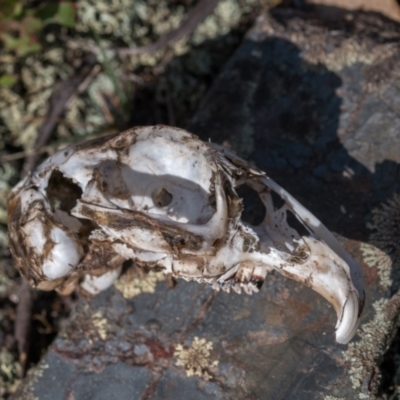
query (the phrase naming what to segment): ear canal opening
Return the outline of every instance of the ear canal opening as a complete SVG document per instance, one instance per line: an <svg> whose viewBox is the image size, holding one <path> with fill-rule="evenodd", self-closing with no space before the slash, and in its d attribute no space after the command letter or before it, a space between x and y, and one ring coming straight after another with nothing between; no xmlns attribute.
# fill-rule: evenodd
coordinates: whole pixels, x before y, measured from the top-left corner
<svg viewBox="0 0 400 400"><path fill-rule="evenodd" d="M243 210L241 216L242 221L249 224L253 226L258 226L262 224L265 218L266 214L266 208L256 190L255 191L252 187L245 183L240 186L236 189L237 194L242 200Z"/></svg>

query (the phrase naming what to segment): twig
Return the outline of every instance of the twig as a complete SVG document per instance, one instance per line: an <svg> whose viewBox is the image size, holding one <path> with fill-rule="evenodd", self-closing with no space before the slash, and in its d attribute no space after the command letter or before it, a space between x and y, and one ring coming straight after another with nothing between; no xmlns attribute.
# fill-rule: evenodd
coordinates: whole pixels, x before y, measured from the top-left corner
<svg viewBox="0 0 400 400"><path fill-rule="evenodd" d="M30 338L31 322L31 315L35 297L35 293L26 280L23 277L18 290L18 296L19 300L16 311L15 326L14 332L17 343L18 344L19 360L21 367L21 377L25 376L27 368L28 353L30 345L29 336Z"/></svg>
<svg viewBox="0 0 400 400"><path fill-rule="evenodd" d="M49 109L45 120L38 131L38 136L34 148L36 150L44 146L49 139L57 124L58 120L70 98L75 95L76 92L81 84L90 73L97 62L96 58L92 53L84 58L80 68L72 77L61 84L53 93L49 101ZM32 155L28 156L23 169L23 176L25 176L35 165L38 159L38 153L33 153Z"/></svg>
<svg viewBox="0 0 400 400"><path fill-rule="evenodd" d="M170 31L163 35L155 42L149 45L133 48L124 48L104 49L104 50L113 52L121 56L138 55L148 53L152 53L164 49L165 47L182 39L194 32L197 27L214 9L220 0L200 0L194 7L190 9L182 23L179 27ZM90 45L65 37L68 42L77 45L85 50L97 53L102 51L98 46Z"/></svg>
<svg viewBox="0 0 400 400"><path fill-rule="evenodd" d="M51 148L50 146L45 146L35 150L29 150L17 152L11 154L7 154L3 156L0 157L0 164L2 164L6 162L17 160L23 158L34 155L40 155L40 154L48 152Z"/></svg>
<svg viewBox="0 0 400 400"><path fill-rule="evenodd" d="M35 150L28 150L17 152L10 154L6 154L0 157L0 165L3 163L25 158L32 155L39 155L45 153L51 154L59 149L67 146L75 142L75 140L71 140L73 141L65 141L57 142L51 145L44 146ZM82 136L76 139L77 140L81 140L83 139L88 140L96 138L99 138L117 133L118 133L118 129L108 129L100 133L93 134Z"/></svg>
<svg viewBox="0 0 400 400"><path fill-rule="evenodd" d="M78 95L84 92L97 74L100 72L102 68L100 64L96 64L92 69L91 71L82 82L81 82L76 91L76 95ZM67 102L65 106L65 109L69 108L75 98L74 96L71 96L69 100Z"/></svg>

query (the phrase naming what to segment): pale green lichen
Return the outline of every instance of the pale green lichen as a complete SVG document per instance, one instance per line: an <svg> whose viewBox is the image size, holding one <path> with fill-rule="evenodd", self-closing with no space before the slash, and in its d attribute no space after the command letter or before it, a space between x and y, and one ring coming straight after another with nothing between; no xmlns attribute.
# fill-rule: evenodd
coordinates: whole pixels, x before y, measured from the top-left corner
<svg viewBox="0 0 400 400"><path fill-rule="evenodd" d="M303 60L312 65L316 65L321 64L329 70L336 73L346 68L358 63L369 65L379 62L381 60L394 54L395 48L389 45L372 47L363 42L361 42L355 38L351 37L340 41L336 47L328 53L325 48L325 42L319 46L317 45L309 47L306 51L302 52L302 56ZM295 34L292 38L296 44L298 39Z"/></svg>
<svg viewBox="0 0 400 400"><path fill-rule="evenodd" d="M20 365L17 359L9 352L3 349L0 353L0 398L5 398L5 396L11 394L15 392L20 383L20 375L21 377Z"/></svg>
<svg viewBox="0 0 400 400"><path fill-rule="evenodd" d="M87 302L76 311L70 319L70 322L65 329L60 331L59 337L66 340L70 340L77 328L86 334L84 336L90 345L92 345L100 341L104 341L112 335L114 334L116 328L114 323L110 323L109 316L104 311L98 310L94 312Z"/></svg>
<svg viewBox="0 0 400 400"><path fill-rule="evenodd" d="M81 0L77 2L77 12L78 18L76 28L78 32L87 33L95 32L99 35L111 35L122 38L128 43L130 43L132 39L132 19L134 15L134 2L127 0L114 0L110 1L98 0Z"/></svg>
<svg viewBox="0 0 400 400"><path fill-rule="evenodd" d="M182 366L185 368L187 377L197 376L207 380L212 379L211 371L215 370L219 363L219 360L210 361L210 356L213 349L213 343L203 338L202 339L195 337L190 347L185 346L178 344L175 349L174 355L177 359L176 364L178 366Z"/></svg>
<svg viewBox="0 0 400 400"><path fill-rule="evenodd" d="M35 385L43 375L45 370L49 368L49 366L46 362L42 360L36 367L29 370L27 376L24 381L20 386L17 392L17 399L22 400L40 400L35 394Z"/></svg>
<svg viewBox="0 0 400 400"><path fill-rule="evenodd" d="M9 278L6 274L1 271L0 272L0 296L4 296L8 293L15 283L14 281ZM0 366L1 368L1 364L0 362Z"/></svg>
<svg viewBox="0 0 400 400"><path fill-rule="evenodd" d="M373 231L370 236L370 240L380 248L383 249L387 248L393 255L395 259L392 261L400 261L400 243L392 238L398 237L400 233L400 194L394 193L387 201L376 208L372 209L372 222L367 225L368 228Z"/></svg>
<svg viewBox="0 0 400 400"><path fill-rule="evenodd" d="M373 303L374 317L366 323L362 324L359 329L358 333L361 339L360 340L349 343L348 348L343 354L345 360L349 366L350 379L352 383L353 389L360 391L363 382L370 379L373 374L379 374L376 370L376 362L381 356L385 350L387 343L388 336L394 327L395 322L388 314L388 309L389 299L379 299ZM360 399L368 398L369 392L359 392Z"/></svg>
<svg viewBox="0 0 400 400"><path fill-rule="evenodd" d="M153 0L145 1L115 0L108 1L102 0L81 0L77 2L77 9L78 19L76 27L78 32L87 33L95 32L99 35L111 35L116 38L120 38L124 40L126 44L135 47L148 44L149 38L149 33L155 34L156 36L161 35L179 26L185 15L185 9L181 6L175 6L172 13L170 3L166 1Z"/></svg>
<svg viewBox="0 0 400 400"><path fill-rule="evenodd" d="M24 110L24 102L21 96L20 96L11 89L6 87L0 88L0 116L3 125L2 129L3 133L9 132L14 133L18 132L22 128L23 124Z"/></svg>
<svg viewBox="0 0 400 400"><path fill-rule="evenodd" d="M64 119L62 124L58 125L57 132L60 139L67 139L71 136L70 132L73 132L77 135L83 136L89 134L97 128L104 120L104 116L100 115L98 117L95 124L92 122L93 118L89 112L86 120L82 122L82 115L85 115L86 110L90 110L86 103L79 97L75 97L70 103L68 108L65 113ZM95 115L98 115L97 111Z"/></svg>
<svg viewBox="0 0 400 400"><path fill-rule="evenodd" d="M106 340L108 334L110 330L110 327L107 318L103 315L101 311L98 311L92 315L91 318L91 323L93 326L94 330L103 341Z"/></svg>
<svg viewBox="0 0 400 400"><path fill-rule="evenodd" d="M129 299L139 295L143 293L155 293L157 283L165 280L165 276L162 271L158 272L150 271L146 274L141 275L138 277L133 275L126 274L122 276L115 282L115 286L117 290L119 290L124 298Z"/></svg>
<svg viewBox="0 0 400 400"><path fill-rule="evenodd" d="M218 4L212 14L205 19L203 23L199 25L194 33L192 38L193 44L197 45L207 40L215 39L217 37L226 34L233 26L237 25L244 10L242 8L239 1L231 0L221 0ZM248 4L251 3L255 4L257 1L249 1Z"/></svg>
<svg viewBox="0 0 400 400"><path fill-rule="evenodd" d="M377 248L391 259L392 265L398 265L400 262L400 242L396 238L400 237L400 194L394 193L388 200L372 210L372 221L366 225L371 231L369 238L370 243ZM394 276L395 269L388 265L387 259L382 254L379 258L378 272L380 272L381 281L381 285L388 288L392 285L393 279L397 288L399 281L399 277ZM372 262L371 256L368 261Z"/></svg>
<svg viewBox="0 0 400 400"><path fill-rule="evenodd" d="M323 400L347 400L341 397L337 397L329 395L326 396L325 395Z"/></svg>
<svg viewBox="0 0 400 400"><path fill-rule="evenodd" d="M7 196L11 188L10 182L15 178L17 174L15 169L8 163L4 163L0 168L0 223L5 224L7 221Z"/></svg>
<svg viewBox="0 0 400 400"><path fill-rule="evenodd" d="M363 260L370 268L377 268L379 277L379 284L382 288L386 289L390 289L393 282L391 278L392 268L392 261L390 257L385 253L376 247L370 244L362 243L360 249L362 254Z"/></svg>
<svg viewBox="0 0 400 400"><path fill-rule="evenodd" d="M78 0L77 5L77 20L75 30L69 34L76 40L95 47L101 46L105 49L114 49L118 47L137 47L153 43L164 34L178 27L195 2L173 3L166 0L133 1L127 0ZM13 54L0 54L0 74L10 74L18 76L24 90L24 95L8 87L0 87L0 134L10 134L13 144L27 149L31 149L37 137L38 131L48 111L48 102L58 82L66 79L74 73L73 66L65 62L66 54L65 47L56 47L56 39L54 34L47 34L43 45L45 51L28 56L18 71L18 60ZM272 0L221 0L208 18L199 25L193 34L169 47L174 57L176 68L172 66L167 85L161 78L156 83L156 92L157 102L165 105L165 92L167 88L171 95L177 123L183 120L188 112L194 110L207 89L208 77L202 80L201 76L213 73L217 67L210 61L209 53L195 49L204 42L220 38L237 28L244 16L255 8L270 4ZM106 69L102 72L96 71L88 77L86 90L76 92L76 98L70 101L56 129L56 135L60 138L85 135L101 131L104 127L122 122L119 113L126 112L115 99L117 91L115 87L110 87ZM158 69L150 74L159 75L165 69L164 51L120 58L111 50L107 55L120 85L130 101L134 92L129 86L129 75L145 68ZM101 63L102 55L101 51L96 52ZM178 59L190 53L189 59ZM99 36L98 40L94 40L93 32ZM108 107L111 98L112 108Z"/></svg>
<svg viewBox="0 0 400 400"><path fill-rule="evenodd" d="M8 246L8 239L7 232L6 228L0 225L0 252L3 253L7 252Z"/></svg>
<svg viewBox="0 0 400 400"><path fill-rule="evenodd" d="M22 146L26 149L32 148L37 136L38 131L48 110L48 102L54 90L55 83L60 79L64 79L72 73L72 67L66 64L63 57L65 50L60 48L56 49L52 48L41 53L31 55L26 58L20 72L20 82L26 91L23 95L15 92L12 88L4 87L0 88L0 117L3 124L2 130L4 133L10 132L15 146ZM5 70L9 73L17 74L17 70L6 67ZM3 55L6 61L10 61ZM4 72L0 68L0 73ZM14 57L14 64L16 60Z"/></svg>
<svg viewBox="0 0 400 400"><path fill-rule="evenodd" d="M17 173L15 169L9 163L4 163L0 168L0 255L8 252L8 242L7 233L5 225L7 222L7 196L12 187L11 183L16 179Z"/></svg>

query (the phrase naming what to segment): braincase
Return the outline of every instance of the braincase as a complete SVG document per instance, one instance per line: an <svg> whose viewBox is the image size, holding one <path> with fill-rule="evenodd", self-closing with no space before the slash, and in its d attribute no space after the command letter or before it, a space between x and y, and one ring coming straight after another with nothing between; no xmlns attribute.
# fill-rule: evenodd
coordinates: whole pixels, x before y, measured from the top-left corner
<svg viewBox="0 0 400 400"><path fill-rule="evenodd" d="M210 167L210 159L206 156L209 152L209 147L195 138L186 132L178 130L173 130L166 127L153 132L149 128L141 130L137 135L136 141L129 149L129 156L128 161L129 165L133 170L151 175L162 175L176 177L189 184L189 182L194 182L202 189L207 192L210 188L210 183L212 176L212 170Z"/></svg>
<svg viewBox="0 0 400 400"><path fill-rule="evenodd" d="M177 131L164 128L152 133L149 128L139 132L134 145L130 146L128 156L121 170L122 178L130 194L135 209L156 214L165 214L169 217L180 222L203 223L210 219L215 210L213 208L213 193L214 189L212 184L213 172L210 160L207 156L209 148L199 141L194 141L192 135L182 131Z"/></svg>
<svg viewBox="0 0 400 400"><path fill-rule="evenodd" d="M82 188L84 201L98 203L99 195L106 198L109 202L119 207L167 217L175 221L201 224L207 222L215 212L214 198L213 169L214 162L208 156L210 150L208 146L184 131L163 126L157 126L130 130L110 139L91 146L75 147L72 152L59 153L52 157L50 163L46 163L36 174L42 176L45 169L56 168L66 177L70 178ZM41 185L47 185L47 181L41 178Z"/></svg>

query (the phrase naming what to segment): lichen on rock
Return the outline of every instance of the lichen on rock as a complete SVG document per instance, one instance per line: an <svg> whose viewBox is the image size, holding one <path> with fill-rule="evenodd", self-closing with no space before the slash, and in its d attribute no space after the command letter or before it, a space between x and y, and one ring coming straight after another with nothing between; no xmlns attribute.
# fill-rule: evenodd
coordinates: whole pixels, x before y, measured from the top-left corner
<svg viewBox="0 0 400 400"><path fill-rule="evenodd" d="M35 386L36 382L40 380L43 375L45 370L49 368L49 366L46 362L42 360L36 367L29 370L25 379L24 385L21 385L14 396L18 399L23 400L40 400L35 394Z"/></svg>
<svg viewBox="0 0 400 400"><path fill-rule="evenodd" d="M377 268L379 276L379 285L386 290L390 288L393 282L391 277L392 271L392 261L390 257L384 252L378 248L370 244L362 243L360 247L364 262L371 268Z"/></svg>
<svg viewBox="0 0 400 400"><path fill-rule="evenodd" d="M377 300L372 304L374 311L374 315L372 319L360 326L359 332L360 340L349 344L347 350L342 353L349 368L349 375L354 389L359 391L359 398L362 399L368 398L370 392L376 393L378 384L380 380L380 372L377 366L377 362L386 349L391 333L396 326L397 322L394 317L397 313L399 298L395 296L391 300L383 298Z"/></svg>
<svg viewBox="0 0 400 400"><path fill-rule="evenodd" d="M397 242L392 240L394 237L398 237L400 234L400 226L398 222L400 221L400 194L395 193L379 206L372 210L372 221L366 226L373 231L370 236L371 241L382 247L379 248L388 249L394 258L394 262L400 260L400 245L397 246Z"/></svg>
<svg viewBox="0 0 400 400"><path fill-rule="evenodd" d="M213 343L203 338L195 337L190 347L179 344L175 347L174 357L178 358L175 365L184 367L188 377L197 376L207 380L212 378L211 374L219 364L218 360L211 361L210 358L213 347Z"/></svg>
<svg viewBox="0 0 400 400"><path fill-rule="evenodd" d="M130 269L115 282L115 286L117 290L121 292L122 296L127 299L129 299L139 295L143 293L147 293L151 294L155 293L156 287L158 282L165 281L165 274L161 271L157 272L153 271L149 271L146 273L136 269Z"/></svg>

